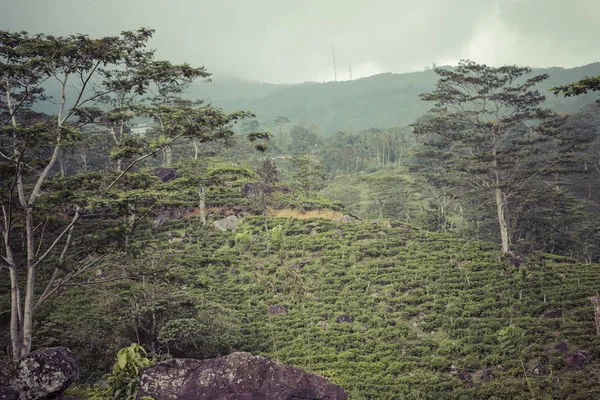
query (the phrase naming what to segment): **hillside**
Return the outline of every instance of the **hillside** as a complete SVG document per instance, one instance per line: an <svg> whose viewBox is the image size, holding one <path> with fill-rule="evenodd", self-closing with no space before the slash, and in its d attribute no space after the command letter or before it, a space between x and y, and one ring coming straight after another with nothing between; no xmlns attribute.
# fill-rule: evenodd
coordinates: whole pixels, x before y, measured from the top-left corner
<svg viewBox="0 0 600 400"><path fill-rule="evenodd" d="M189 89L188 97L204 99L227 110L248 109L253 111L260 122L269 123L279 116L284 116L295 122L304 122L317 125L327 135L340 131L354 131L371 128L386 128L394 126L405 126L412 123L430 109L431 104L420 101L419 94L433 90L437 77L433 70L420 72L399 74L387 73L350 81L296 84L288 85L251 82L215 77L211 83L197 83ZM539 87L540 92L545 92L551 87L576 81L587 76L600 75L600 62L584 66L568 69L556 67L534 70L535 74L548 74L550 78ZM547 93L547 104L552 110L572 113L580 110L582 106L591 103L598 97L594 94L567 99Z"/></svg>
<svg viewBox="0 0 600 400"><path fill-rule="evenodd" d="M147 284L121 282L103 287L104 295L95 292L91 300L85 289L69 298L61 296L46 313L42 331L61 329L57 321L68 321L77 314L77 335L84 335L80 341L67 332L60 340L78 353L83 362L97 369L99 360L111 360L110 352L120 340L113 329L122 329L137 321L135 306L173 315L189 304L182 297L196 299L199 315L205 315L195 347L200 354L238 350L264 355L326 376L344 387L351 399L454 398L500 398L505 399L550 398L588 399L599 396L597 381L600 339L595 333L593 308L589 299L600 288L600 266L542 253L517 259L500 259L496 245L413 229L396 222L378 221L339 222L323 219L270 218L270 243L267 247L263 218L247 217L237 233L216 231L202 226L196 217L147 226L139 232L141 256L124 264L112 261L101 267L109 278L125 267L161 283L153 289ZM170 292L171 303L154 299L164 291ZM106 310L99 323L90 316ZM178 346L172 343L169 351L177 356ZM93 355L97 348L107 356ZM89 329L95 339L84 336Z"/></svg>

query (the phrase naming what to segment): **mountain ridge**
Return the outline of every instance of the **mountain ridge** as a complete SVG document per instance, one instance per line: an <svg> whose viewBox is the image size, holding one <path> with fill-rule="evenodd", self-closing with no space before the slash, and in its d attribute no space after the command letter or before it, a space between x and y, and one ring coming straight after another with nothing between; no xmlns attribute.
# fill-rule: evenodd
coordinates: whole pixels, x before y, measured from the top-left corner
<svg viewBox="0 0 600 400"><path fill-rule="evenodd" d="M353 131L371 128L384 128L409 125L431 108L431 104L420 100L419 94L433 90L438 77L432 69L413 73L384 73L350 81L312 82L297 84L279 84L252 82L235 79L226 79L220 81L218 75L211 84L192 85L188 93L188 98L201 98L228 111L248 109L255 113L259 121L266 127L278 116L284 116L296 123L302 122L317 125L327 136L341 130ZM552 87L573 82L588 76L600 75L600 62L572 68L554 67L532 69L533 74L548 74L549 78L538 86L541 93L548 92L546 105L555 111L573 113L594 102L597 96L593 94L571 98L556 97L547 90Z"/></svg>

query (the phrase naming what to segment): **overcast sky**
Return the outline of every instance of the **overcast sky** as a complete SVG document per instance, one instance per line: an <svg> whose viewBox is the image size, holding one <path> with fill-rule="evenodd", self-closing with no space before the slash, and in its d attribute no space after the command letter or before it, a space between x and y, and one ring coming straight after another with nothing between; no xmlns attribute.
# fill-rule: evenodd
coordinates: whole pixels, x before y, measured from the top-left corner
<svg viewBox="0 0 600 400"><path fill-rule="evenodd" d="M600 61L600 0L169 0L0 0L0 29L58 34L87 33L91 36L111 35L144 26L157 29L150 47L156 48L158 57L175 62L186 61L194 65L203 65L212 73L268 82L328 81L333 79L332 45L335 49L338 80L348 78L351 63L354 78L382 72L412 71L436 64L455 64L461 57L491 64L515 64L544 67L549 66L572 67Z"/></svg>

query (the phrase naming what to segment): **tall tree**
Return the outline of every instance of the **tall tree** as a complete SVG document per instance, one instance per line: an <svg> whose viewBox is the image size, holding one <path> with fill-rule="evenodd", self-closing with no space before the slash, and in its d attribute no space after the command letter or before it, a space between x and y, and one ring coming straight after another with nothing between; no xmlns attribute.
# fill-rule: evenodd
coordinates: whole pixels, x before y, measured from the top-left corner
<svg viewBox="0 0 600 400"><path fill-rule="evenodd" d="M1 269L9 271L11 291L11 316L10 329L13 359L18 359L31 351L34 314L44 302L64 285L78 277L102 258L103 254L81 258L79 264L65 269L65 263L72 261L73 245L79 232L74 229L90 204L105 203L117 198L114 191L131 189L131 183L119 186L127 178L126 174L136 165L181 138L198 137L202 142L232 135L232 123L252 115L246 111L229 114L210 106L175 107L166 105L143 107L119 100L105 113L97 104L111 96L122 99L145 94L152 85L182 81L208 75L203 68L193 68L185 64L176 66L164 61L153 60L153 52L144 47L154 31L141 29L133 32L124 32L119 36L92 39L85 35L62 37L0 31L0 139L1 175L0 196L2 211L0 228L3 238L0 254ZM66 189L62 207L72 208L71 219L51 231L45 229L44 201L52 199L58 204L51 182L61 153L68 146L78 146L83 125L111 121L120 124L130 115L129 110L162 115L166 122L163 136L151 142L131 142L123 137L116 141L118 145L113 153L114 159L127 161L118 172L107 176L96 174L89 179L79 178L55 190L59 193ZM44 93L44 85L53 80L59 83L60 93L55 116L42 116L34 112L34 106L47 98ZM250 140L264 139L268 136L259 133L251 135ZM39 277L49 277L38 291ZM148 187L146 178L142 178L139 188ZM83 197L93 191L92 199ZM25 277L25 286L19 281Z"/></svg>
<svg viewBox="0 0 600 400"><path fill-rule="evenodd" d="M472 186L488 192L495 202L500 235L502 253L509 253L510 238L507 220L509 201L516 192L532 181L535 177L550 171L555 165L555 160L549 160L549 147L566 119L541 106L545 99L534 87L547 78L546 74L528 77L531 72L531 68L514 66L491 67L463 59L455 69L435 69L440 78L434 91L421 95L422 100L436 102L431 112L432 117L415 125L414 133L424 141L426 149L430 150L429 156L443 158L448 169L461 174L461 179Z"/></svg>

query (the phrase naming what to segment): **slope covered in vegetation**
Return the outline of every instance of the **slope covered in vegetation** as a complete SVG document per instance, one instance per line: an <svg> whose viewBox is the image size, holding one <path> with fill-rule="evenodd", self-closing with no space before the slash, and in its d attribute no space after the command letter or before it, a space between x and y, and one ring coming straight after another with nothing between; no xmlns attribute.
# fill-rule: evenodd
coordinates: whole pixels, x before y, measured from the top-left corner
<svg viewBox="0 0 600 400"><path fill-rule="evenodd" d="M175 356L213 356L235 350L250 351L321 374L342 385L352 399L435 398L558 398L589 399L598 395L598 338L595 333L593 308L589 299L600 286L600 266L546 254L501 258L495 244L460 239L449 235L427 232L386 220L342 222L324 219L271 218L266 236L263 217L247 217L237 232L221 232L203 225L194 216L140 229L140 256L123 264L111 262L101 267L108 280L126 270L137 274L137 281L118 281L101 286L104 294L94 292L92 300L85 288L77 295L58 299L58 306L46 311L41 333L56 327L57 320L68 324L70 311L89 324L94 315L104 315L104 322L70 327L79 331L57 339L81 353L93 353L88 331L94 331L101 351L111 360L108 350L136 339L148 348L159 342ZM191 326L184 310L193 310L197 323ZM81 358L97 368L100 359L95 353L93 359ZM152 340L152 329L159 333L159 341ZM163 321L152 326L151 319Z"/></svg>

